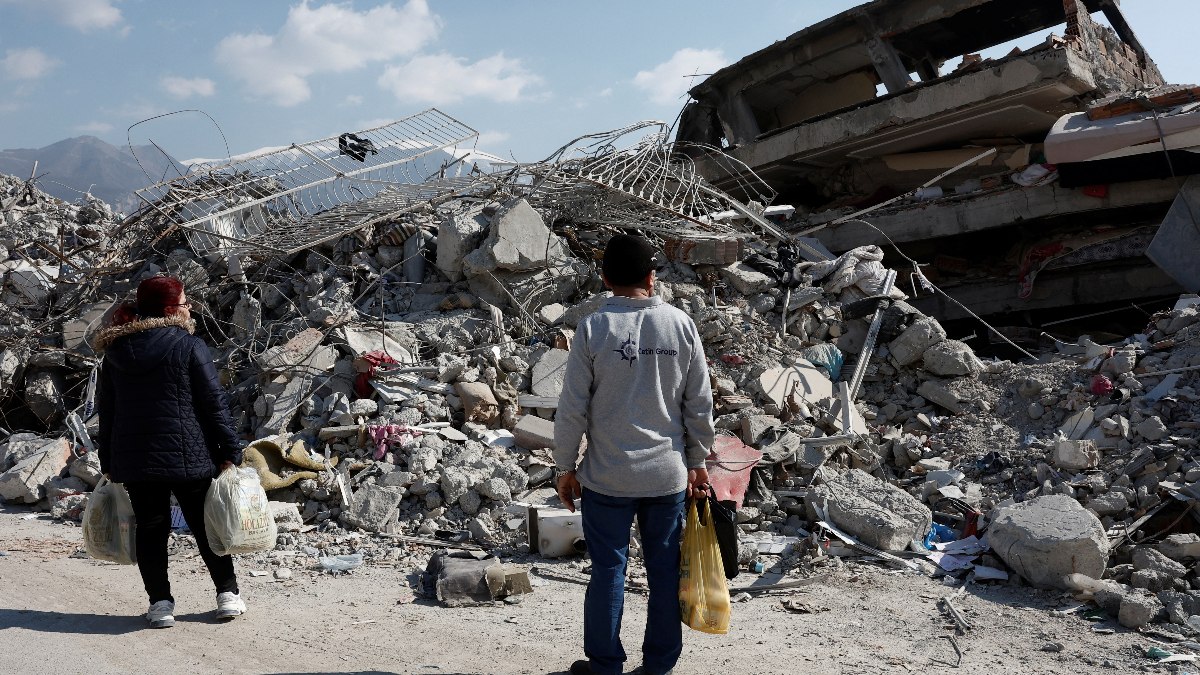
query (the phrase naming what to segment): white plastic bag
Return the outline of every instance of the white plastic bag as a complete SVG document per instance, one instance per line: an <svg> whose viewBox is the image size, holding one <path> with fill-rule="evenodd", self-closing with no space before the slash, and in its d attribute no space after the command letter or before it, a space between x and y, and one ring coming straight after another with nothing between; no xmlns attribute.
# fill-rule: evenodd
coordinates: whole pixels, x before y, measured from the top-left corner
<svg viewBox="0 0 1200 675"><path fill-rule="evenodd" d="M204 515L208 544L217 555L234 555L270 551L276 545L277 529L265 491L262 487L257 472L249 468L231 468L221 473L213 482L206 495Z"/></svg>
<svg viewBox="0 0 1200 675"><path fill-rule="evenodd" d="M126 565L136 564L136 524L133 509L127 492L121 484L111 482L102 477L96 488L89 497L83 516L82 532L86 552L93 558Z"/></svg>

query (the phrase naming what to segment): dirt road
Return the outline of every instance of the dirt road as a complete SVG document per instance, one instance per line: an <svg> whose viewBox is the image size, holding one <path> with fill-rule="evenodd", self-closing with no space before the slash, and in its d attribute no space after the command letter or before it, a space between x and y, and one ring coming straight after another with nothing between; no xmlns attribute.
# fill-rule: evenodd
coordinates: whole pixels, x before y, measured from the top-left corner
<svg viewBox="0 0 1200 675"><path fill-rule="evenodd" d="M240 582L251 612L228 625L213 622L214 596L200 559L191 553L171 558L178 624L174 629L150 630L144 624L145 599L136 569L71 556L80 548L79 528L53 522L21 509L0 510L0 673L350 673L559 673L582 654L582 586L562 581L543 581L521 604L455 609L412 598L406 569L367 567L337 578L296 563L291 580L249 576L254 562L239 561ZM1148 639L1118 627L1113 634L1096 633L1080 616L1055 616L1050 610L1074 604L1063 595L1002 586L976 586L959 602L975 628L954 640L963 652L961 667L949 637L956 634L935 606L951 589L931 579L853 563L793 596L818 612L798 613L783 610L780 596L762 596L734 605L733 628L727 636L709 636L685 629L684 656L675 672L759 675L791 673L1108 673L1137 671L1152 662L1142 655ZM645 599L630 595L622 634L630 659L627 671L638 665Z"/></svg>

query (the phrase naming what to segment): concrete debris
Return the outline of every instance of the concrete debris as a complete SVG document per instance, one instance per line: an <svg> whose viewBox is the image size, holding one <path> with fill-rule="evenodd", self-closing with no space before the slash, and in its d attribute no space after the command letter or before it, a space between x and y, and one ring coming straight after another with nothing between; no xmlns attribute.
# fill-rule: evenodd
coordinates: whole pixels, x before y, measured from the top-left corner
<svg viewBox="0 0 1200 675"><path fill-rule="evenodd" d="M1098 579L1102 576L1108 561L1109 543L1104 529L1097 517L1085 509L1073 498L1063 495L1044 495L1029 501L997 509L988 535L992 548L1010 567L1033 585L1040 588L1069 588L1065 578L1074 572Z"/></svg>
<svg viewBox="0 0 1200 675"><path fill-rule="evenodd" d="M5 211L0 245L5 311L0 325L0 498L74 519L99 478L95 456L66 416L75 410L93 438L99 432L87 391L99 361L88 340L114 303L128 298L140 280L163 271L185 279L241 435L252 443L246 457L269 492L283 551L427 567L434 597L451 606L494 601L532 588L521 572L479 552L575 557L585 550L578 515L537 509L553 500L553 422L574 327L609 298L598 278L598 254L619 223L637 223L665 252L655 292L694 319L710 364L720 437L708 464L718 497L735 503L741 564L762 565L764 555L777 555L784 573L854 552L815 517L827 508L828 523L873 550L927 553L926 538L946 527L960 540L976 534L993 548L979 569L1006 567L1037 588L1065 588L1064 576L1077 572L1112 586L1095 598L1128 626L1200 615L1173 595L1199 588L1200 529L1191 513L1200 497L1200 312L1192 305L1156 313L1137 335L1064 343L1026 361L981 360L963 340L953 312L923 296L906 301L899 282L888 291L883 249L848 220L820 242L787 234L837 220L800 206L765 220L763 204L686 220L616 186L573 178L583 172L548 171L545 182L482 176L451 193L421 200L355 231L281 253L274 249L211 248L153 209L122 220L96 205L63 203L37 192L33 205ZM909 180L916 165L924 178L906 189L869 191L898 194L979 153L892 153L813 188L841 197L879 175ZM874 132L823 111L795 109L780 134L814 124L829 132L802 138L841 139L795 167L828 166ZM1070 73L1054 105L1102 86L1075 61L1050 51L1012 56L1042 77ZM989 211L970 211L970 184L955 202L919 205L931 228L1012 214L1011 179ZM933 80L924 88L870 103L882 117L847 111L857 124L906 124L904 97L923 97L947 83ZM971 263L945 255L913 269L915 287L971 273ZM731 153L766 142L748 118L714 126L738 136ZM426 548L467 548L466 558L438 554L426 562L400 544L417 540ZM1031 165L1030 147L1001 152L1005 176ZM0 204L27 187L26 181L0 176ZM1021 203L1055 205L1036 187L1021 187ZM1142 527L1163 537L1135 545ZM911 212L896 233L919 228ZM843 216L859 198L829 208ZM715 117L746 107L729 101ZM697 101L725 96L703 88ZM929 137L940 148L956 139ZM887 89L905 88L889 74Z"/></svg>

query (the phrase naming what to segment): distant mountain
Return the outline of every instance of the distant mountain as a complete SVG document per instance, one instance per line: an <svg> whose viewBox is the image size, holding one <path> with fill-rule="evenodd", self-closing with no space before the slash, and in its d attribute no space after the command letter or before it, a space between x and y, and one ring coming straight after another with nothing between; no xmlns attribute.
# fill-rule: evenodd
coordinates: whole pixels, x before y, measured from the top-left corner
<svg viewBox="0 0 1200 675"><path fill-rule="evenodd" d="M57 142L39 149L18 149L0 150L0 173L28 179L37 161L38 189L69 202L76 202L86 191L110 205L116 210L129 214L141 204L133 191L186 173L187 167L151 145L135 147L137 160L127 147L118 147L91 136L82 136Z"/></svg>

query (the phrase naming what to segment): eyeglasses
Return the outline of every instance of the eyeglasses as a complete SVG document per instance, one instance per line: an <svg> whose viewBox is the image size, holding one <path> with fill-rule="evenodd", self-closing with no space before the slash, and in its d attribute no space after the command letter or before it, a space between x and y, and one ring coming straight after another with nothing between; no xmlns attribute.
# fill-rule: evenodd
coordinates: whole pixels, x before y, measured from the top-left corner
<svg viewBox="0 0 1200 675"><path fill-rule="evenodd" d="M183 307L191 309L193 305L191 301L187 301L187 302L167 305L163 307Z"/></svg>

